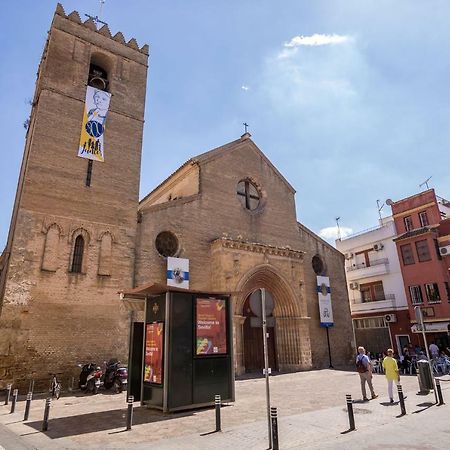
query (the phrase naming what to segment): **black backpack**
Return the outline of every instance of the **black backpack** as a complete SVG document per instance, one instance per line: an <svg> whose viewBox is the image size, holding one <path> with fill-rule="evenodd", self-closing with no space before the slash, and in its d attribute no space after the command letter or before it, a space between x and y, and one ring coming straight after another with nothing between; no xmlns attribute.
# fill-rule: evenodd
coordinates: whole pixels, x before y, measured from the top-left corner
<svg viewBox="0 0 450 450"><path fill-rule="evenodd" d="M363 358L358 358L356 362L356 366L358 373L364 373L368 371L368 370L365 366L363 362Z"/></svg>

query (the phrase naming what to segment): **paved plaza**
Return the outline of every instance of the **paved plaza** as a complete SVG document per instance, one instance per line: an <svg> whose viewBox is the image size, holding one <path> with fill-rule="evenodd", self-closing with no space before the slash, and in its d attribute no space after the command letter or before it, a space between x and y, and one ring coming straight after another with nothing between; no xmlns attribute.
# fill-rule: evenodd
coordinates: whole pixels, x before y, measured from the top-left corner
<svg viewBox="0 0 450 450"><path fill-rule="evenodd" d="M0 446L7 450L36 449L137 449L153 448L163 450L176 449L266 449L268 445L264 378L237 380L236 385L236 403L222 407L222 432L215 433L215 414L212 408L167 415L135 405L132 431L125 431L126 419L126 393L117 395L103 391L95 396L78 393L68 393L52 403L48 432L41 432L45 399L42 395L33 400L29 420L23 423L25 399L22 395L14 413L10 415L10 405L5 406L2 398L0 409ZM362 403L358 373L330 370L274 375L270 380L272 406L278 407L279 421L279 440L281 449L329 449L333 448L384 449L450 449L449 405L434 406L434 394L417 396L418 384L416 376L402 376L401 382L406 396L407 415L402 417L398 403L388 404L386 381L383 375L374 375L374 387L380 398ZM346 432L349 428L344 394L351 394L354 400L356 431ZM443 398L450 403L450 376L442 377Z"/></svg>

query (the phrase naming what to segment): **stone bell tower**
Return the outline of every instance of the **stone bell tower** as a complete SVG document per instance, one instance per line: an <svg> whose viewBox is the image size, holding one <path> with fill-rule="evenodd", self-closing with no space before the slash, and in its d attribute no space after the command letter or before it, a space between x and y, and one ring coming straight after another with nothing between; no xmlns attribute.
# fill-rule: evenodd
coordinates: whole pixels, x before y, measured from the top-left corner
<svg viewBox="0 0 450 450"><path fill-rule="evenodd" d="M107 24L98 29L92 18L83 22L76 11L67 15L58 3L39 67L32 109L7 245L0 259L0 389L9 381L24 385L33 374L34 379L49 380L48 372L63 372L63 383L78 370L75 364L90 361L99 363L108 358L127 359L129 316L120 305L117 293L119 288L132 286L146 86L148 46L138 47L135 38L126 42L121 32L112 36ZM88 146L82 146L83 135ZM98 156L101 147L102 159Z"/></svg>

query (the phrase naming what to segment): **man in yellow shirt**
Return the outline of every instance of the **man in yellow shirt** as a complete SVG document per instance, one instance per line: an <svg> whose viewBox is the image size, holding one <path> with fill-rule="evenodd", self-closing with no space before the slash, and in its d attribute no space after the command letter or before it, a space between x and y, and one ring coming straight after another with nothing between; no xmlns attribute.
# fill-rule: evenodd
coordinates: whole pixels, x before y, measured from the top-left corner
<svg viewBox="0 0 450 450"><path fill-rule="evenodd" d="M394 401L393 396L393 385L394 381L400 382L400 377L397 362L393 357L393 350L388 348L387 352L387 356L383 360L382 364L388 384L388 393L391 403L395 402Z"/></svg>

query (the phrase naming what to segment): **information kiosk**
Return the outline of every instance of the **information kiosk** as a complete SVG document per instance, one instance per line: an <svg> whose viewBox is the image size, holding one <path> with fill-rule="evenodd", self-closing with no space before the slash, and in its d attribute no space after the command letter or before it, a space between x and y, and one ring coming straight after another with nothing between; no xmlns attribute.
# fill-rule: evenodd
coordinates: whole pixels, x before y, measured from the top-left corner
<svg viewBox="0 0 450 450"><path fill-rule="evenodd" d="M213 405L215 395L220 394L223 403L234 401L234 383L231 308L229 295L224 293L195 291L175 288L156 284L150 284L145 286L126 291L120 293L120 298L128 308L143 311L144 322L132 322L130 337L129 364L129 382L128 393L141 400L141 404L167 412Z"/></svg>

